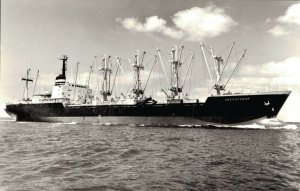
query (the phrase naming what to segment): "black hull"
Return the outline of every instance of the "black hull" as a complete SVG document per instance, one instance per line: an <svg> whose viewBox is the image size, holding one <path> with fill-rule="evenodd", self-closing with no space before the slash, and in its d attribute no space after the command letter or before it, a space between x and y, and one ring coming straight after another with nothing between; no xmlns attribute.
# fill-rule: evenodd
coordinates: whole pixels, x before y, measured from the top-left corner
<svg viewBox="0 0 300 191"><path fill-rule="evenodd" d="M205 103L200 103L165 104L125 105L73 105L65 106L61 103L19 104L9 104L5 107L8 114L16 116L16 121L40 121L63 122L68 122L73 120L75 122L98 122L103 120L110 119L116 123L125 124L123 123L135 122L139 123L142 121L153 124L168 121L165 123L173 122L178 124L200 123L201 121L213 123L230 124L240 123L260 118L268 117L266 118L276 117L282 106L291 92L287 91L285 92L278 92L259 94L248 94L217 96L208 97Z"/></svg>

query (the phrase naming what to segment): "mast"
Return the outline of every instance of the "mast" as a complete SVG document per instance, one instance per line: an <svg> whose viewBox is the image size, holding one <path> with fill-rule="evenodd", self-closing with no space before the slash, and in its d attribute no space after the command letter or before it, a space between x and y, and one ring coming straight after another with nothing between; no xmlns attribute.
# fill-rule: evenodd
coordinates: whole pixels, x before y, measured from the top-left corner
<svg viewBox="0 0 300 191"><path fill-rule="evenodd" d="M59 59L63 61L62 72L62 76L65 80L66 78L66 62L68 59L69 58L65 55L64 54L62 58Z"/></svg>
<svg viewBox="0 0 300 191"><path fill-rule="evenodd" d="M220 95L221 90L224 90L224 87L221 85L219 85L221 70L221 63L222 65L224 61L223 61L222 57L221 57L215 55L214 54L213 59L218 62L215 64L217 64L216 68L217 66L216 74L217 78L216 82L217 82L214 87L216 89L217 93L217 95Z"/></svg>
<svg viewBox="0 0 300 191"><path fill-rule="evenodd" d="M171 85L171 90L170 88L171 94L171 99L174 99L176 95L178 98L180 98L180 93L182 92L182 88L180 87L179 86L179 68L182 64L178 58L178 50L176 45L175 48L173 48L171 52L172 58L171 63L172 69L171 74L172 72ZM183 45L182 48L183 50Z"/></svg>
<svg viewBox="0 0 300 191"><path fill-rule="evenodd" d="M103 98L103 101L108 101L107 97L111 95L110 86L110 79L112 71L109 67L109 63L111 56L106 56L105 54L102 60L102 67L100 69L101 72L102 70L103 76L102 90L100 92Z"/></svg>
<svg viewBox="0 0 300 191"><path fill-rule="evenodd" d="M140 74L141 70L144 70L144 66L142 64L144 57L146 53L145 51L143 52L141 60L140 60L139 56L140 57L138 50L137 52L134 56L134 64L132 66L134 72L134 76L135 82L134 87L132 91L135 96L135 98L138 98L143 97L144 92L141 86L141 78Z"/></svg>
<svg viewBox="0 0 300 191"><path fill-rule="evenodd" d="M26 95L25 99L23 98L24 101L29 101L28 92L29 86L28 88L29 82L33 82L34 81L30 78L29 77L30 68L28 68L26 73L26 77L24 77L20 80L25 81L25 87Z"/></svg>
<svg viewBox="0 0 300 191"><path fill-rule="evenodd" d="M218 59L215 53L214 54L214 50L211 48L210 47L211 58L212 58L215 71L217 78L216 82L217 81L218 81L219 78L220 80L220 68L218 64ZM219 58L221 58L220 56ZM217 60L217 64L216 62Z"/></svg>
<svg viewBox="0 0 300 191"><path fill-rule="evenodd" d="M241 62L245 55L246 51L246 48L244 51L242 55L238 61L235 67L230 75L230 76L225 84L221 85L220 86L220 82L222 78L224 71L225 68L227 64L230 57L230 56L235 44L235 42L233 42L228 55L226 59L225 64L223 58L220 56L215 55L212 48L210 49L211 53L211 56L213 60L213 62L215 69L217 79L216 80L216 84L212 87L216 90L217 94L217 95L221 95L221 91L224 91L228 83L235 71L238 66ZM222 66L222 72L221 69L221 65L224 64L223 68Z"/></svg>
<svg viewBox="0 0 300 191"><path fill-rule="evenodd" d="M221 95L221 91L225 89L223 85L219 85L219 83L221 79L221 64L225 63L224 62L223 58L221 56L217 56L214 52L212 48L210 48L211 58L212 58L215 71L216 77L216 81L214 86L212 87L216 90L217 94L217 95ZM222 72L223 74L224 66L223 68ZM202 43L201 46L202 47L203 47ZM227 58L226 63L228 60Z"/></svg>
<svg viewBox="0 0 300 191"><path fill-rule="evenodd" d="M62 73L57 76L56 78L55 85L57 85L64 84L66 81L66 72L67 68L66 67L66 63L68 59L69 58L65 55L63 55L62 58L60 58L58 59L63 61L62 68Z"/></svg>

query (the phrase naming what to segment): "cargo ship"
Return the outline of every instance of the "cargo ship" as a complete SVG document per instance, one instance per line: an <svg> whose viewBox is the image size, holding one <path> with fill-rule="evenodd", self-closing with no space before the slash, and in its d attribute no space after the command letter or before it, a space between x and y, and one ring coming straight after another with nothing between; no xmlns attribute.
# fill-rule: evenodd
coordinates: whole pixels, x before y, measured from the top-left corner
<svg viewBox="0 0 300 191"><path fill-rule="evenodd" d="M71 83L67 81L66 73L67 55L59 59L62 61L62 72L56 77L55 82L52 88L52 92L35 94L30 99L28 96L28 84L34 81L29 76L29 70L27 70L27 76L21 79L26 82L25 89L25 97L17 103L7 103L5 111L17 121L51 122L105 124L134 124L159 125L163 124L172 125L180 125L189 124L193 125L212 124L237 124L259 119L264 118L275 118L291 92L289 91L276 91L249 93L236 93L224 92L227 84L221 84L220 82L229 57L224 61L222 57L211 54L217 78L213 87L214 93L207 96L206 100L202 102L198 99L190 100L186 99L183 93L183 88L188 72L186 74L181 84L178 70L182 63L180 59L182 53L183 47L179 48L175 47L171 51L170 63L171 69L171 80L168 81L169 89L161 91L166 95L165 101L159 102L152 98L144 96L144 92L155 63L161 62L164 73L166 73L159 49L155 56L152 68L145 84L145 88L142 88L141 77L140 71L144 69L143 60L145 53L139 54L135 54L132 69L134 76L134 80L133 87L130 94L121 96L117 98L112 98L112 92L115 85L115 78L111 80L112 71L110 67L111 56L104 56L99 70L102 75L101 91L95 94L89 85L89 79L86 85L77 84L75 79L75 83ZM122 69L120 58L116 58L117 71L121 71L125 75ZM245 55L246 51L245 49L234 69L233 74L236 68L240 63ZM205 54L203 50L204 45L200 43L204 59L207 63ZM229 55L234 45L233 43ZM189 70L191 62L190 63L187 71ZM191 59L195 56L192 54Z"/></svg>

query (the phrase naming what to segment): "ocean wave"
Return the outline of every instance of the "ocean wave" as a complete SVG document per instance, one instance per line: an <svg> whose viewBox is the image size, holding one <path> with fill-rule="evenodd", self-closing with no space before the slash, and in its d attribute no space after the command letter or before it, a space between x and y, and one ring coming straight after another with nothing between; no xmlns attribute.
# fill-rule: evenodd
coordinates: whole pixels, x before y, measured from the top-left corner
<svg viewBox="0 0 300 191"><path fill-rule="evenodd" d="M272 124L266 125L259 124L254 123L254 124L239 125L227 126L223 126L225 127L241 129L285 129L294 130L298 129L298 126L294 124L281 125L277 126L279 125L270 125Z"/></svg>
<svg viewBox="0 0 300 191"><path fill-rule="evenodd" d="M180 127L197 127L197 125L196 125L192 124L184 124L182 125L177 125ZM199 127L200 126L202 125L198 125Z"/></svg>
<svg viewBox="0 0 300 191"><path fill-rule="evenodd" d="M34 123L36 122L24 121L17 121L17 123L22 124Z"/></svg>
<svg viewBox="0 0 300 191"><path fill-rule="evenodd" d="M255 124L240 125L234 125L231 127L235 128L248 129L266 129L266 126L262 125L261 125L254 123Z"/></svg>
<svg viewBox="0 0 300 191"><path fill-rule="evenodd" d="M294 130L298 129L298 126L294 124L290 124L280 127L272 127L270 128L277 129L285 129Z"/></svg>
<svg viewBox="0 0 300 191"><path fill-rule="evenodd" d="M75 125L79 123L76 122L58 122L53 124L62 125Z"/></svg>
<svg viewBox="0 0 300 191"><path fill-rule="evenodd" d="M121 157L126 158L130 158L140 154L140 151L136 149L130 149L128 150L127 150L120 154Z"/></svg>
<svg viewBox="0 0 300 191"><path fill-rule="evenodd" d="M160 123L162 124L143 124L145 123L137 124L129 124L105 123L91 123L91 125L98 126L119 126L140 127L155 127L176 128L192 128L219 129L279 129L294 130L298 129L299 125L300 124L288 123L275 119L262 119L264 120L256 121L251 123L235 124L230 124L226 125L222 124L209 124L211 123L203 124L184 124L178 125L166 124ZM58 127L64 125L78 125L81 123L73 122L60 122L56 123L50 123L52 127ZM33 123L35 122L16 122L21 124ZM10 121L14 121L12 120L7 120Z"/></svg>
<svg viewBox="0 0 300 191"><path fill-rule="evenodd" d="M279 123L261 124L257 123L247 124L229 125L217 124L212 124L198 125L190 124L178 125L175 127L188 128L198 128L215 129L250 129L248 130L255 129L279 129L277 130L282 129L294 130L298 129L298 126L295 124L290 124L284 123L284 124L277 122ZM174 126L170 126L168 127L172 127Z"/></svg>
<svg viewBox="0 0 300 191"><path fill-rule="evenodd" d="M265 125L280 125L278 126L285 124L286 124L286 123L276 118L271 118L273 119L263 119L258 122Z"/></svg>
<svg viewBox="0 0 300 191"><path fill-rule="evenodd" d="M86 124L68 125L57 125L53 123L42 123L15 125L16 123L0 123L1 131L0 142L2 146L0 171L2 183L0 186L0 190L46 190L50 188L54 190L168 190L175 188L185 190L257 190L265 188L271 190L297 190L299 186L299 176L300 168L298 164L299 129L295 131L300 125L296 123L286 123L272 126L252 122L248 124L239 124L237 128L232 125L214 125L210 124L198 125L191 124L167 126L147 125L151 128L141 127L132 127L121 125L106 131L108 127L98 128ZM248 128L275 129L289 129L287 130L243 130ZM58 128L52 131L53 126ZM205 177L204 181L200 177Z"/></svg>

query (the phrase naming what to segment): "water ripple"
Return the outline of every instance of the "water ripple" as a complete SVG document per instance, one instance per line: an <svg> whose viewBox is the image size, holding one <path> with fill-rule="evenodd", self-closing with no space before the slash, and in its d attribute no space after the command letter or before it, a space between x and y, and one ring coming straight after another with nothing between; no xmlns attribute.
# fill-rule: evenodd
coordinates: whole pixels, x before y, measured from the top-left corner
<svg viewBox="0 0 300 191"><path fill-rule="evenodd" d="M0 121L0 190L154 190L300 190L300 130L297 124L286 124L272 123L272 127L266 124L234 127L218 126L177 126L177 128L161 126L121 126L109 124L101 125L34 123L18 123L11 121Z"/></svg>

